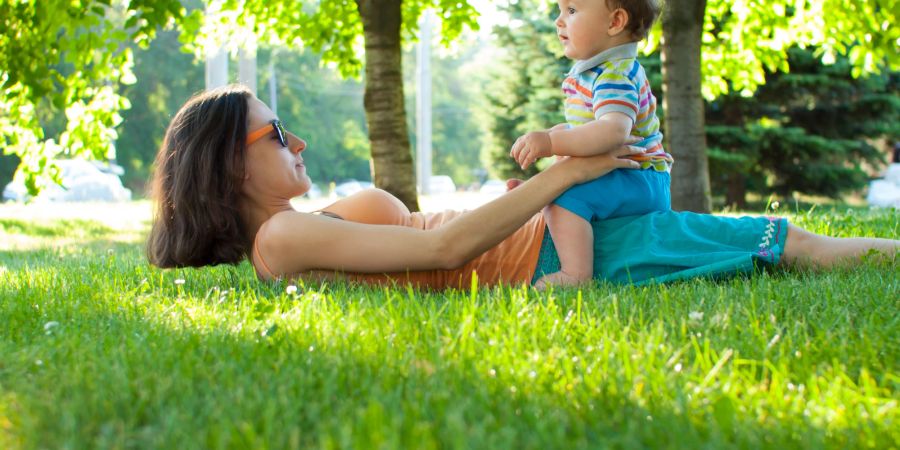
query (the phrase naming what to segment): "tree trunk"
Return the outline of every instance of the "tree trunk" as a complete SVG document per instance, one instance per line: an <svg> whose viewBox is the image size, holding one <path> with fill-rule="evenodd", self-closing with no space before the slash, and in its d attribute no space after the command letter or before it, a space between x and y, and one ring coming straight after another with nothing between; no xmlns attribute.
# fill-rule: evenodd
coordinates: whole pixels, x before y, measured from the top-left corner
<svg viewBox="0 0 900 450"><path fill-rule="evenodd" d="M727 205L739 210L745 210L747 205L746 200L746 176L742 173L734 173L729 176L728 182L728 186L726 194L726 205Z"/></svg>
<svg viewBox="0 0 900 450"><path fill-rule="evenodd" d="M663 17L662 64L663 84L663 104L665 112L665 136L667 149L673 155L675 163L672 173L672 209L700 212L709 212L711 208L711 198L705 132L704 107L701 91L701 42L706 0L668 0Z"/></svg>
<svg viewBox="0 0 900 450"><path fill-rule="evenodd" d="M418 211L415 173L408 133L404 103L402 69L401 38L400 31L402 19L401 0L356 0L363 26L365 45L365 85L364 104L373 161L373 180L375 185L395 195L412 211Z"/></svg>

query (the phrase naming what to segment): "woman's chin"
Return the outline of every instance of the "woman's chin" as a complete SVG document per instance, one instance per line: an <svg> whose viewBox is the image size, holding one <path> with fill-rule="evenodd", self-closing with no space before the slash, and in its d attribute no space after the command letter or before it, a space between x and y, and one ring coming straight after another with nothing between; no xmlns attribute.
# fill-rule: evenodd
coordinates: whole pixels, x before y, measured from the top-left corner
<svg viewBox="0 0 900 450"><path fill-rule="evenodd" d="M299 193L296 195L300 196L304 195L308 193L312 187L312 183L309 177L305 177L305 180L303 180L299 189L298 188Z"/></svg>

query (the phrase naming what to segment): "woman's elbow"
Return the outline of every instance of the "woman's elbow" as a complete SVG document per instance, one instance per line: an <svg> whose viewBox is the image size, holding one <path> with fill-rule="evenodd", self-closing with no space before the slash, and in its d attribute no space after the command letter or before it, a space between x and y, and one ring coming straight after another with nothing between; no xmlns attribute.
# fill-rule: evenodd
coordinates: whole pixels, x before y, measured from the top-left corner
<svg viewBox="0 0 900 450"><path fill-rule="evenodd" d="M464 265L470 258L468 254L464 249L464 246L454 239L444 238L439 240L438 245L434 252L435 258L435 263L440 270L451 270L456 269Z"/></svg>

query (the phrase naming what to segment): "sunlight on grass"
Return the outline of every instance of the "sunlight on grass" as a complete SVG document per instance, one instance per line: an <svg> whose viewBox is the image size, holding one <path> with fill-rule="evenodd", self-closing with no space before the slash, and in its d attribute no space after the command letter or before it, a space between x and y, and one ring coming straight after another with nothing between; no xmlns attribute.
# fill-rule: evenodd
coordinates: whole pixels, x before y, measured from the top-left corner
<svg viewBox="0 0 900 450"><path fill-rule="evenodd" d="M540 293L523 286L429 292L403 288L367 288L341 284L267 283L257 281L249 264L160 271L146 264L141 242L103 241L120 230L103 221L0 218L4 237L99 239L98 245L59 244L0 252L0 448L375 448L591 448L596 447L887 448L899 442L900 332L897 316L900 280L894 263L871 261L855 269L818 273L775 271L717 282L705 280L637 287L602 284L584 291L568 289ZM806 227L837 233L900 236L897 211L819 210L792 218Z"/></svg>
<svg viewBox="0 0 900 450"><path fill-rule="evenodd" d="M137 242L143 240L149 227L150 215L150 202L130 202L128 203L62 203L22 204L12 203L0 204L0 250L27 250L43 248L88 245L92 243Z"/></svg>

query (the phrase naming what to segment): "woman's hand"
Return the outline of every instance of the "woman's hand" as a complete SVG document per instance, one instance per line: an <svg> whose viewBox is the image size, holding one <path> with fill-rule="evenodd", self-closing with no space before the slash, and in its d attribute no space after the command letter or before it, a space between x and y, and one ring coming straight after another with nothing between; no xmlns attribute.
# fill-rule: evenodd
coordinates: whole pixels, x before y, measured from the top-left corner
<svg viewBox="0 0 900 450"><path fill-rule="evenodd" d="M562 157L556 163L549 167L546 171L554 170L567 171L569 177L577 183L582 183L603 176L616 169L624 168L635 169L640 167L639 163L626 157L643 153L643 148L630 145L624 145L615 150L604 154L587 157Z"/></svg>

